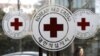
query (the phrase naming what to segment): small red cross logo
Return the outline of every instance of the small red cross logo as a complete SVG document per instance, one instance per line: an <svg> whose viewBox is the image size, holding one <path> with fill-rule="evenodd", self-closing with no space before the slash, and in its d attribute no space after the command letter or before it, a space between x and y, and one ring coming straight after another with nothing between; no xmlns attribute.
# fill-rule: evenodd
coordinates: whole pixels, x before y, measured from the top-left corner
<svg viewBox="0 0 100 56"><path fill-rule="evenodd" d="M20 23L18 17L17 19L16 17L14 22L11 22L11 26L14 26L15 30L19 30L19 26L22 26L23 25L21 21Z"/></svg>
<svg viewBox="0 0 100 56"><path fill-rule="evenodd" d="M76 25L81 26L81 28L82 30L86 30L86 26L90 26L90 23L88 22L86 22L85 17L84 19L83 17L81 22L77 22L79 23Z"/></svg>
<svg viewBox="0 0 100 56"><path fill-rule="evenodd" d="M63 24L57 24L57 18L56 17L52 17L51 19L50 17L50 24L44 24L44 31L50 31L50 37L52 38L53 37L57 37L57 31L63 31Z"/></svg>

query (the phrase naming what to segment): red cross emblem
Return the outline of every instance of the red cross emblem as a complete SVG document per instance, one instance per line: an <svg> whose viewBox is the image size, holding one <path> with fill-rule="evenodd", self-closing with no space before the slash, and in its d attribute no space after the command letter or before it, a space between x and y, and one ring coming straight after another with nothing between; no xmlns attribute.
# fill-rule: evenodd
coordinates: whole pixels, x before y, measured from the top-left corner
<svg viewBox="0 0 100 56"><path fill-rule="evenodd" d="M63 24L57 24L57 18L56 17L52 17L51 19L50 17L50 24L44 24L44 31L50 31L50 37L57 37L57 31L63 31Z"/></svg>
<svg viewBox="0 0 100 56"><path fill-rule="evenodd" d="M15 26L14 27L15 30L19 30L19 26L22 26L23 25L21 21L20 23L18 18L13 19L16 21L12 22L11 21L11 26Z"/></svg>
<svg viewBox="0 0 100 56"><path fill-rule="evenodd" d="M79 23L76 25L81 26L82 31L83 30L86 30L86 26L90 26L90 23L88 22L86 22L85 18L82 18L81 22L77 22Z"/></svg>

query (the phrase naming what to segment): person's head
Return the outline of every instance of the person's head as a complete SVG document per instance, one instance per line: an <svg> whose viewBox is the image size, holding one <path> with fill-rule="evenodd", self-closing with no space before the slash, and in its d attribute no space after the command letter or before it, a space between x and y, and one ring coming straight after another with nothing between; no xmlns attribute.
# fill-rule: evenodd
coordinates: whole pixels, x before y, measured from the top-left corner
<svg viewBox="0 0 100 56"><path fill-rule="evenodd" d="M82 47L77 47L75 50L75 51L74 55L77 56L84 56L84 51Z"/></svg>

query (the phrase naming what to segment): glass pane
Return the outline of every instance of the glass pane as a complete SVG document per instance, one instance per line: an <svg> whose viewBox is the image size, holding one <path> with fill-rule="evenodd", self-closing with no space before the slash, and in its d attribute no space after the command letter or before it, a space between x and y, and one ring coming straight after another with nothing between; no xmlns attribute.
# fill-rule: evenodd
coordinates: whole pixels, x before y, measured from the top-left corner
<svg viewBox="0 0 100 56"><path fill-rule="evenodd" d="M29 35L24 37L24 38L20 40L16 40L12 39L5 35L2 27L2 20L5 14L11 11L16 11L18 8L18 4L17 6L18 0L3 0L1 1L0 2L0 56L3 55L8 56L8 55L10 56L14 54L14 56L20 56L18 55L29 56L39 56L38 51L39 53L39 46L33 41L32 36ZM32 18L35 12L40 8L45 5L50 5L48 4L52 5L51 4L63 6L67 8L73 12L78 9L89 9L96 13L98 13L99 16L100 12L100 0L20 0L20 9L24 12L30 16L30 18ZM100 38L99 40L100 34L99 35L100 31L100 29L97 34L93 37L89 39L83 40L82 40L75 38L74 42L68 47L67 48L63 50L58 52L59 53L55 52L50 52L42 49L43 53L43 56L57 56L58 53L61 56L72 56L76 55L74 54L76 49L78 48L76 47L83 48L84 52L84 56L100 56Z"/></svg>

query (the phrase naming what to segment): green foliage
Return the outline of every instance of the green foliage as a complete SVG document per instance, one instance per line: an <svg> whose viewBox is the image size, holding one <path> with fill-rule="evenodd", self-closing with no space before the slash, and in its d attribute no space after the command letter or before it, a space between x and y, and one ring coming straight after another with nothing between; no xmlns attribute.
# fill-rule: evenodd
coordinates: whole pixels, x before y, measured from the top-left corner
<svg viewBox="0 0 100 56"><path fill-rule="evenodd" d="M5 14L0 8L0 33L2 33L3 32L2 27L2 21L3 17Z"/></svg>
<svg viewBox="0 0 100 56"><path fill-rule="evenodd" d="M3 10L0 9L0 21L4 18L2 17L6 14L3 12Z"/></svg>

